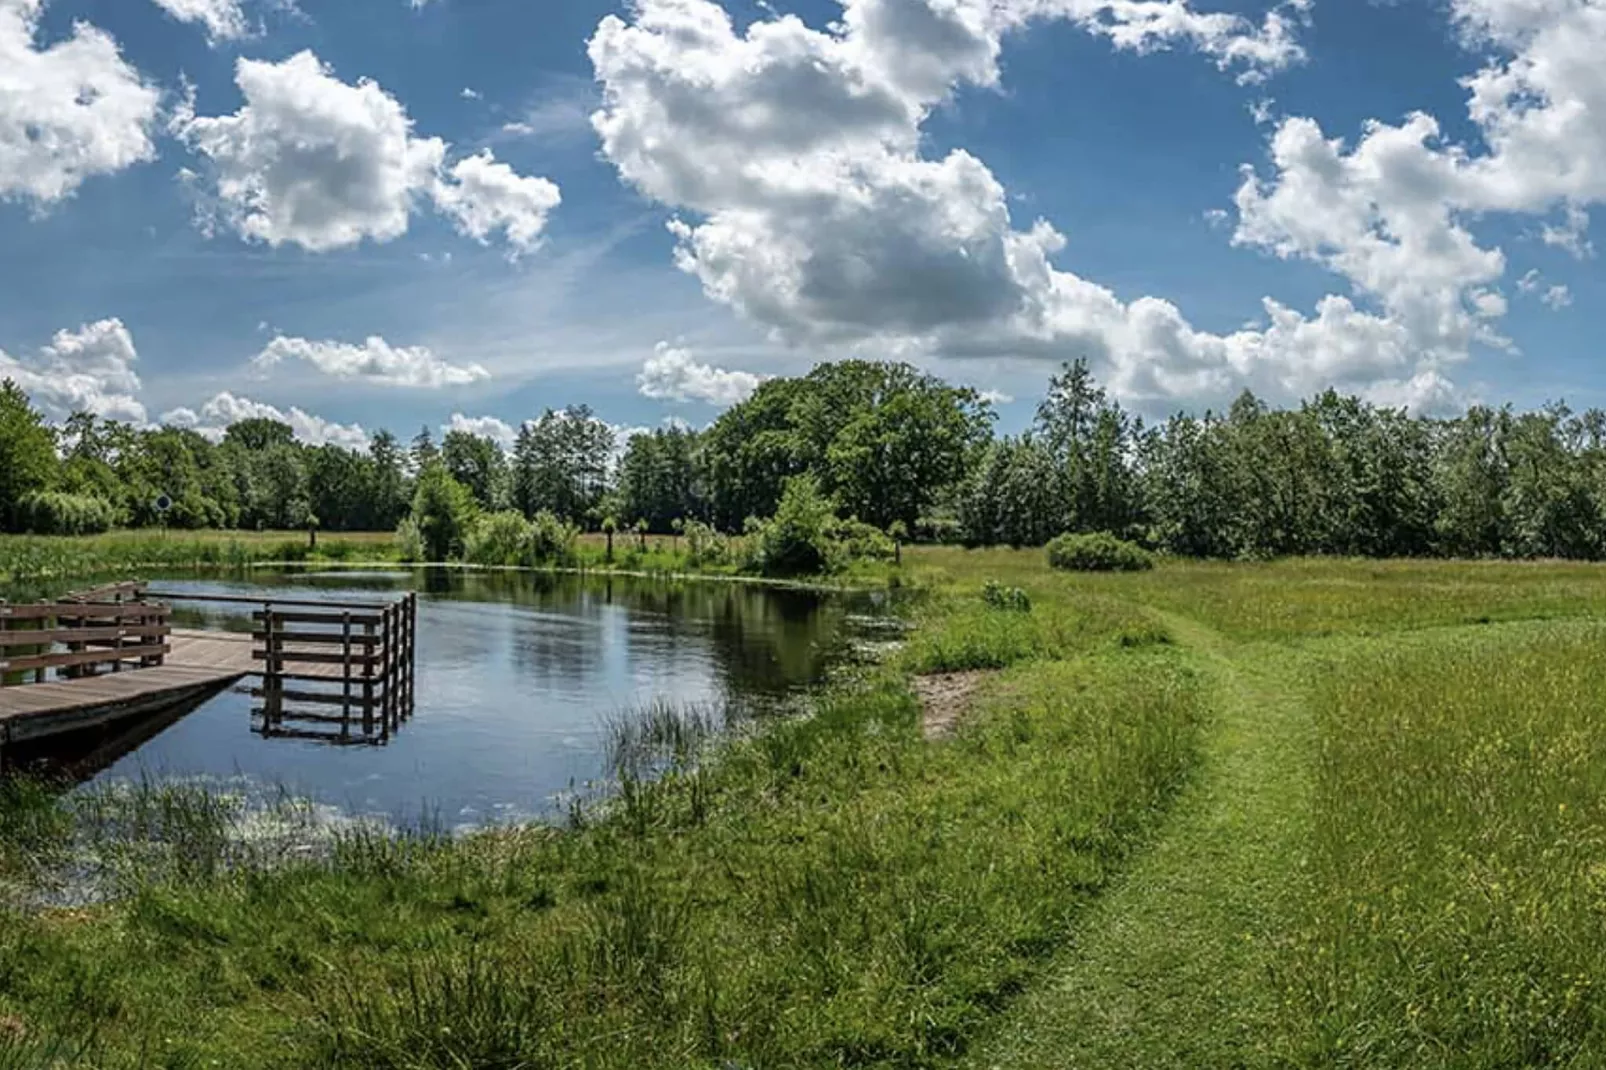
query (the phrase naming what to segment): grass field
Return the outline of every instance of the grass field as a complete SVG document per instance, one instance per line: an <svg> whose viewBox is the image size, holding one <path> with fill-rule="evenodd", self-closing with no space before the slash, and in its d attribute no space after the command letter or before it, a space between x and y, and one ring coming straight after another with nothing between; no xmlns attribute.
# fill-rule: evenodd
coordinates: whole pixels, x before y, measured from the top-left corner
<svg viewBox="0 0 1606 1070"><path fill-rule="evenodd" d="M74 809L20 785L0 807L0 879L23 887L75 828L126 891L112 906L0 913L0 1067L887 1067L1590 1066L1606 1061L1606 721L1596 713L1606 679L1606 568L1547 564L1294 561L1262 565L1164 563L1153 573L1098 577L1049 573L1035 552L909 550L904 577L930 587L910 643L891 661L818 695L813 715L706 749L693 722L642 727L663 777L642 783L625 764L617 802L560 830L511 830L453 842L350 832L327 857L268 863L240 856L227 802L158 790ZM953 737L926 741L907 672L994 669ZM1030 608L982 600L986 580L1024 589Z"/></svg>

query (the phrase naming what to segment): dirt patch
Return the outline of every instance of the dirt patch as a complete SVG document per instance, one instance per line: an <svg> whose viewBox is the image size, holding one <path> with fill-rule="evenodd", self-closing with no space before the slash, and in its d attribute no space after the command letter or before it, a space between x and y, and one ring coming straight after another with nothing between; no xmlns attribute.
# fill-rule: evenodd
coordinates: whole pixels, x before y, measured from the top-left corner
<svg viewBox="0 0 1606 1070"><path fill-rule="evenodd" d="M950 735L971 707L977 690L987 680L997 674L991 670L972 671L916 676L912 682L912 688L921 702L923 734L928 739L939 739Z"/></svg>
<svg viewBox="0 0 1606 1070"><path fill-rule="evenodd" d="M28 1030L24 1022L18 1017L0 1013L0 1041L20 1041L28 1036Z"/></svg>

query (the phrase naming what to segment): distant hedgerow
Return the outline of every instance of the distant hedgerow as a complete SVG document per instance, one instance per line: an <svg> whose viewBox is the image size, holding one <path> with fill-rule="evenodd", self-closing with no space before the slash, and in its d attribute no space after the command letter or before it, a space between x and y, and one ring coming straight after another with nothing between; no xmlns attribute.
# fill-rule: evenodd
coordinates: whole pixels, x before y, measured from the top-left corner
<svg viewBox="0 0 1606 1070"><path fill-rule="evenodd" d="M1053 568L1076 571L1141 571L1153 568L1154 562L1153 556L1141 547L1103 532L1080 534L1064 533L1048 543L1047 550L1049 563Z"/></svg>

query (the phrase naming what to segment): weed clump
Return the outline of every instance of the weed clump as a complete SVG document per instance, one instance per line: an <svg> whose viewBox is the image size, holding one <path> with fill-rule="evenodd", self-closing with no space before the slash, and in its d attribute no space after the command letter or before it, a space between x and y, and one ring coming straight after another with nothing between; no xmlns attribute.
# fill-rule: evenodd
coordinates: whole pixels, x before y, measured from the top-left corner
<svg viewBox="0 0 1606 1070"><path fill-rule="evenodd" d="M1154 557L1142 548L1108 533L1091 533L1067 533L1054 538L1047 546L1048 561L1053 568L1070 571L1144 571L1154 568Z"/></svg>

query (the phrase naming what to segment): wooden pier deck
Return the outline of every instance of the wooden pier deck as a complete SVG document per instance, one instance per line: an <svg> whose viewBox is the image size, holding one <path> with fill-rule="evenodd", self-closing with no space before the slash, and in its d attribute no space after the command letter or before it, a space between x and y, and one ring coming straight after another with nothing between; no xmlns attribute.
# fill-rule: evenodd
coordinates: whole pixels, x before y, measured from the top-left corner
<svg viewBox="0 0 1606 1070"><path fill-rule="evenodd" d="M172 650L165 665L68 680L0 688L0 738L17 743L91 727L176 705L210 690L220 690L254 671L250 637L235 639L221 633L175 631L171 635Z"/></svg>
<svg viewBox="0 0 1606 1070"><path fill-rule="evenodd" d="M148 600L142 584L128 584L126 594L140 601L84 601L0 607L0 673L37 675L37 681L0 686L0 756L9 744L27 743L156 713L220 691L251 675L263 678L254 695L267 698L265 728L278 728L286 718L285 700L344 706L346 720L356 709L371 730L377 713L383 737L411 710L415 595L387 605L346 604L314 613L307 602L270 605L252 614L252 633L171 629L167 604ZM285 680L337 685L337 693L285 690ZM201 601L243 601L239 599L192 596Z"/></svg>

